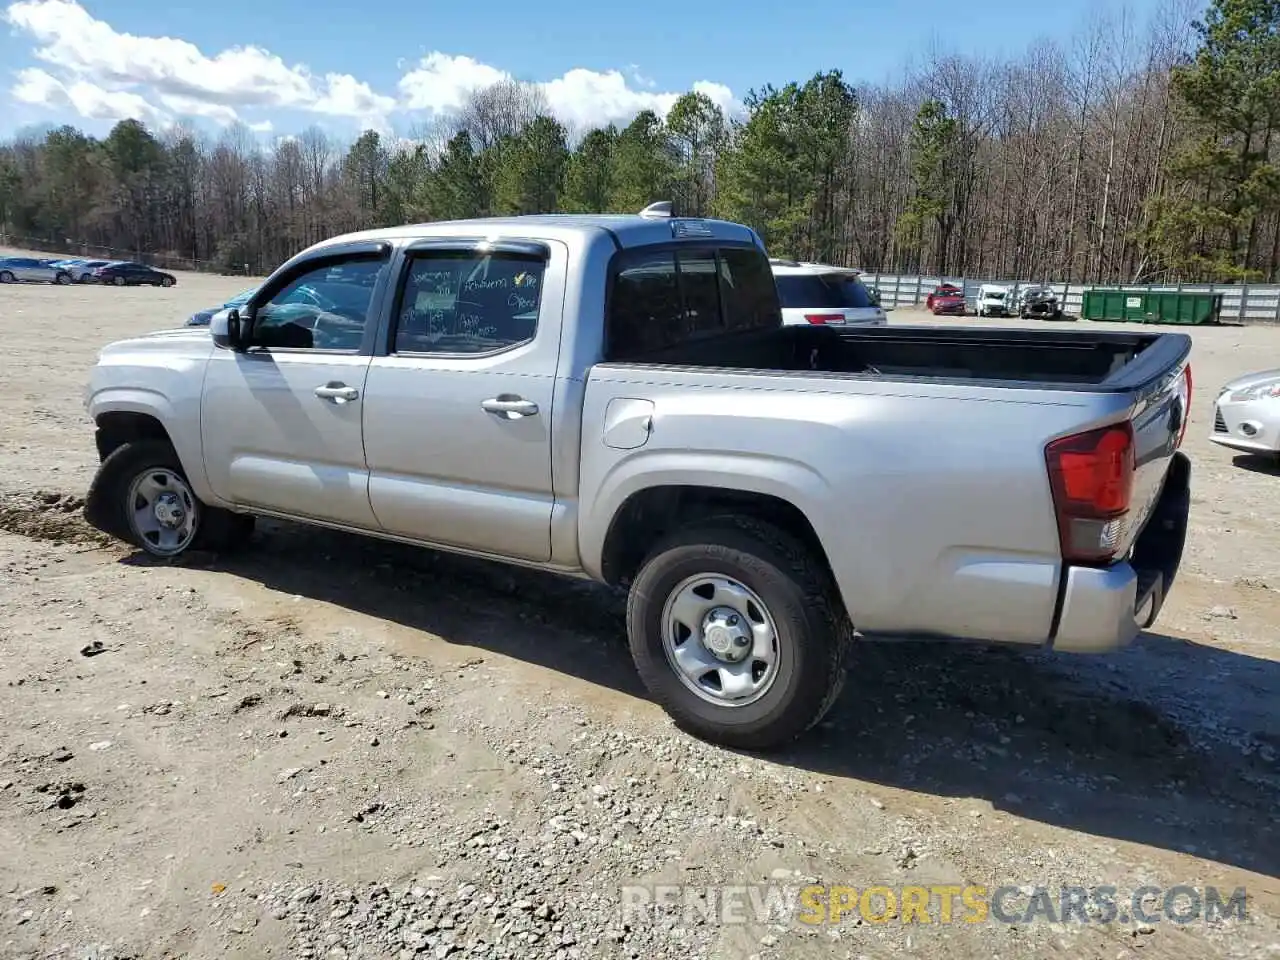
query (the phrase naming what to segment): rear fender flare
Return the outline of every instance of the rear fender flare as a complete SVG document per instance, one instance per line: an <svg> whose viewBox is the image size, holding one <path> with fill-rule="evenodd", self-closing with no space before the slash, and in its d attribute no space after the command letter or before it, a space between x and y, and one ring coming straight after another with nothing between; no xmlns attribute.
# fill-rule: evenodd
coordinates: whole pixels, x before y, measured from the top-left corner
<svg viewBox="0 0 1280 960"><path fill-rule="evenodd" d="M810 467L799 462L750 454L721 454L665 450L648 452L640 450L616 463L603 478L589 508L580 515L579 543L583 568L593 577L602 578L603 558L606 540L619 511L631 496L648 488L674 486L700 486L773 496L790 503L802 512L818 535L823 548L834 567L835 561L830 544L823 537L824 523L830 523L821 505L837 502L827 482Z"/></svg>

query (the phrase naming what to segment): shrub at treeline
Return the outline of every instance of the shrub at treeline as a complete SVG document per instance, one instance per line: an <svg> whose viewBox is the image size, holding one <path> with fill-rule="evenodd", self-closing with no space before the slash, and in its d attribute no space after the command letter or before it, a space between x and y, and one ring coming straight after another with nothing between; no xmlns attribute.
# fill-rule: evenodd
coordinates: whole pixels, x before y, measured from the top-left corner
<svg viewBox="0 0 1280 960"><path fill-rule="evenodd" d="M895 86L853 85L837 69L746 95L743 116L729 118L702 93L685 94L664 119L645 111L625 126L569 132L551 116L537 87L508 82L475 92L461 111L394 145L370 130L345 147L315 127L265 148L240 125L211 142L181 126L155 135L136 121L122 121L101 141L68 127L0 146L0 227L13 236L155 254L161 262L193 261L227 270L265 272L306 244L341 231L407 222L526 212L635 212L656 199L673 199L679 214L723 216L755 226L773 254L858 265L868 271L1095 281L1280 280L1280 0L1218 0L1197 20L1165 8L1139 31L1124 17L1097 23L1062 45L1042 41L1005 63L941 55Z"/></svg>

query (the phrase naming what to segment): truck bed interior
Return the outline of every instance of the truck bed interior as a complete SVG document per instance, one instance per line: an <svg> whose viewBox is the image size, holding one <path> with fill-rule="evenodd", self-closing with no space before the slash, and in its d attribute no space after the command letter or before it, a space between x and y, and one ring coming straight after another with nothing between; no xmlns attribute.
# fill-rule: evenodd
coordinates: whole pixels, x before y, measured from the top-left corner
<svg viewBox="0 0 1280 960"><path fill-rule="evenodd" d="M1008 329L911 327L843 328L815 326L786 326L767 330L688 341L644 356L616 358L616 362L746 369L808 371L902 378L924 378L1110 390L1130 389L1167 371L1190 348L1185 335L1138 332L1081 331L1073 332Z"/></svg>

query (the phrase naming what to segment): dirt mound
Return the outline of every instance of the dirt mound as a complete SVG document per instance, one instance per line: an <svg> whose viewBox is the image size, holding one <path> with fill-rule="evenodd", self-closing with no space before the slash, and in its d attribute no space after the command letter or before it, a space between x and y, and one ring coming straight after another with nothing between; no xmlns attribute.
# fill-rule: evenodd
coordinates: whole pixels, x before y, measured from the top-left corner
<svg viewBox="0 0 1280 960"><path fill-rule="evenodd" d="M75 495L51 491L37 491L29 494L0 494L0 530L32 538L59 543L86 543L105 546L111 539L88 524L83 517L84 498Z"/></svg>

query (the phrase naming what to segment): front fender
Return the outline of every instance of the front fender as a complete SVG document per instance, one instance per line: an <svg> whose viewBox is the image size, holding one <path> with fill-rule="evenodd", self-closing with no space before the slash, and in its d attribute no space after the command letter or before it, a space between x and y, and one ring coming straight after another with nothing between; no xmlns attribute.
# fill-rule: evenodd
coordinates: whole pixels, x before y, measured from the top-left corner
<svg viewBox="0 0 1280 960"><path fill-rule="evenodd" d="M177 454L184 472L197 496L208 505L223 505L211 488L205 471L200 426L200 395L198 389L178 400L158 390L138 386L106 385L91 388L86 397L86 410L97 424L105 414L122 413L150 416L161 424Z"/></svg>

